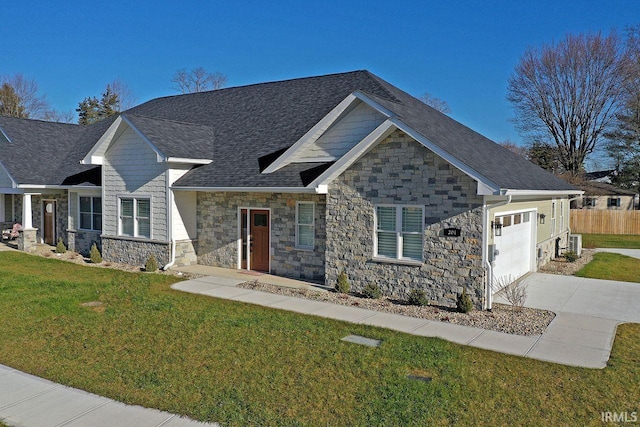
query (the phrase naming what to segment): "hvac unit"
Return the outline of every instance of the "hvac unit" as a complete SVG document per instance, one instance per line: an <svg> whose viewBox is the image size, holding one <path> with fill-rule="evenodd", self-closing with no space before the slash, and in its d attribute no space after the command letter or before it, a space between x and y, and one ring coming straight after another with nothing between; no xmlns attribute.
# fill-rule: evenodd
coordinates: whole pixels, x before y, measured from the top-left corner
<svg viewBox="0 0 640 427"><path fill-rule="evenodd" d="M575 253L579 256L581 256L582 246L582 237L579 233L574 235L570 235L569 238L569 250Z"/></svg>

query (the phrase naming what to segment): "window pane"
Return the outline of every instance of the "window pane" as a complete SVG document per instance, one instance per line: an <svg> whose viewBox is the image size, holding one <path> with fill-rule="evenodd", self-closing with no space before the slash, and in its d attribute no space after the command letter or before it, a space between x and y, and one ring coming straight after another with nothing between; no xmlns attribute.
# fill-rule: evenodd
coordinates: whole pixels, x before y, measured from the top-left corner
<svg viewBox="0 0 640 427"><path fill-rule="evenodd" d="M137 200L137 217L140 218L149 218L150 216L150 201L144 199L140 200L141 199Z"/></svg>
<svg viewBox="0 0 640 427"><path fill-rule="evenodd" d="M121 199L121 216L124 217L133 217L133 200L131 199Z"/></svg>
<svg viewBox="0 0 640 427"><path fill-rule="evenodd" d="M310 225L298 225L298 246L303 247L312 248L314 245L314 227Z"/></svg>
<svg viewBox="0 0 640 427"><path fill-rule="evenodd" d="M150 238L150 220L148 219L143 219L139 218L138 221L138 236L141 237L145 237Z"/></svg>
<svg viewBox="0 0 640 427"><path fill-rule="evenodd" d="M418 234L403 234L403 257L412 259L420 261L422 260L422 235Z"/></svg>
<svg viewBox="0 0 640 427"><path fill-rule="evenodd" d="M93 212L96 213L102 213L102 210L101 197L94 197L93 200Z"/></svg>
<svg viewBox="0 0 640 427"><path fill-rule="evenodd" d="M93 219L93 229L97 231L101 231L102 228L101 227L102 216L99 214L94 214Z"/></svg>
<svg viewBox="0 0 640 427"><path fill-rule="evenodd" d="M380 206L376 208L377 216L377 226L378 230L392 231L396 231L396 211L395 207L380 207Z"/></svg>
<svg viewBox="0 0 640 427"><path fill-rule="evenodd" d="M312 224L314 217L314 203L299 203L298 206L298 224Z"/></svg>
<svg viewBox="0 0 640 427"><path fill-rule="evenodd" d="M89 197L80 197L80 212L86 212L90 213L91 211L91 198Z"/></svg>
<svg viewBox="0 0 640 427"><path fill-rule="evenodd" d="M422 232L422 209L415 207L407 207L403 208L402 215L402 232Z"/></svg>
<svg viewBox="0 0 640 427"><path fill-rule="evenodd" d="M394 231L393 233L379 231L377 234L378 236L378 255L383 256L394 258L397 258L397 235Z"/></svg>
<svg viewBox="0 0 640 427"><path fill-rule="evenodd" d="M80 216L80 228L83 229L91 229L92 227L92 223L91 214L89 213L81 213Z"/></svg>
<svg viewBox="0 0 640 427"><path fill-rule="evenodd" d="M122 235L129 236L133 236L134 229L133 224L133 218L129 217L125 217L121 219L121 231Z"/></svg>

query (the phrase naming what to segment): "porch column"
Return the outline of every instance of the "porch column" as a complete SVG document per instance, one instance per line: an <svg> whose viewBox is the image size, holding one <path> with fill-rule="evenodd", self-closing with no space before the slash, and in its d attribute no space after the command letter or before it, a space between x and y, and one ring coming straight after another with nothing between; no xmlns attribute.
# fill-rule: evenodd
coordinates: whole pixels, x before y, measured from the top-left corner
<svg viewBox="0 0 640 427"><path fill-rule="evenodd" d="M22 222L23 229L33 229L32 215L32 211L31 194L25 193L23 194L22 215Z"/></svg>
<svg viewBox="0 0 640 427"><path fill-rule="evenodd" d="M22 217L22 228L19 233L18 242L18 249L27 252L35 252L37 247L37 237L36 239L37 229L33 228L31 194L27 193L23 194Z"/></svg>

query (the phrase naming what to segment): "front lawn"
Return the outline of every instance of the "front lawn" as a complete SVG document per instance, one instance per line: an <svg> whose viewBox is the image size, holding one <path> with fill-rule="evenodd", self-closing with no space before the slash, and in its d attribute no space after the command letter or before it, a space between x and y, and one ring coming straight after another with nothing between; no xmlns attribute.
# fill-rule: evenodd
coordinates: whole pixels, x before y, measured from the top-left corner
<svg viewBox="0 0 640 427"><path fill-rule="evenodd" d="M584 248L615 248L636 249L640 249L640 235L621 235L599 234L582 234L582 242Z"/></svg>
<svg viewBox="0 0 640 427"><path fill-rule="evenodd" d="M640 259L614 253L600 252L596 252L591 262L578 271L575 275L581 277L609 280L632 282L640 282Z"/></svg>
<svg viewBox="0 0 640 427"><path fill-rule="evenodd" d="M364 326L172 291L168 285L177 279L159 274L135 274L78 265L16 253L3 252L0 258L0 363L56 381L126 402L160 409L226 425L554 425L601 425L602 412L638 412L640 367L640 324L620 326L609 365L603 370L573 368L461 346L438 339L425 338ZM382 340L381 348L371 348L339 340L350 333ZM424 381L409 379L408 375L426 377Z"/></svg>

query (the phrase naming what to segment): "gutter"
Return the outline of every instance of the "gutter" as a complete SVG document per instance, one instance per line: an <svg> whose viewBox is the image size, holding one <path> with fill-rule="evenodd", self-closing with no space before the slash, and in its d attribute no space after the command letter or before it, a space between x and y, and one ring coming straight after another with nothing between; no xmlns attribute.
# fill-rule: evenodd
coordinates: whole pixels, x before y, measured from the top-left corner
<svg viewBox="0 0 640 427"><path fill-rule="evenodd" d="M483 205L483 220L484 224L483 231L483 243L482 247L483 255L483 261L485 265L485 269L487 272L487 276L485 292L485 309L490 312L492 308L492 293L493 271L493 267L492 262L489 261L489 232L490 228L489 217L489 210L492 208L499 207L511 203L512 197L511 195L506 195L507 199L487 206L486 201Z"/></svg>

